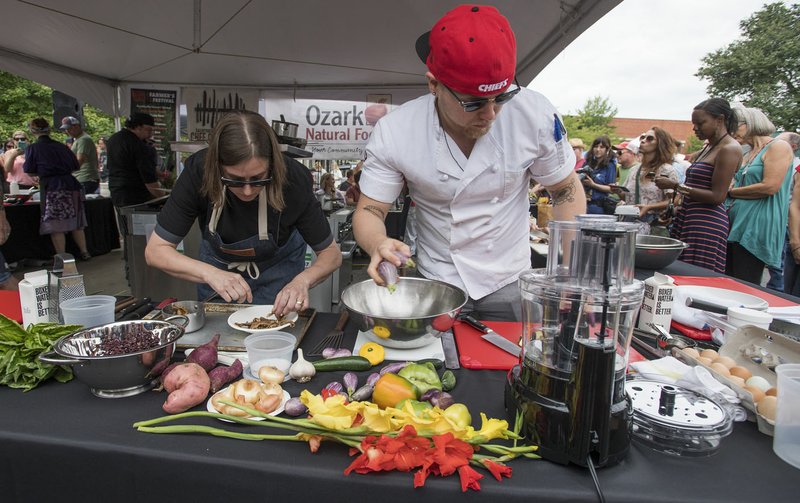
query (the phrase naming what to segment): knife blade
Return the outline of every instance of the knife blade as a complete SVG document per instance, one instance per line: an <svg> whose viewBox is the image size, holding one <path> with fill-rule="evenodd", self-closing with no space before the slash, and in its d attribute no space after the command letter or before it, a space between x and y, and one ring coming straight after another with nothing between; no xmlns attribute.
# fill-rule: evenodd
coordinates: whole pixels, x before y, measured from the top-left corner
<svg viewBox="0 0 800 503"><path fill-rule="evenodd" d="M441 340L444 353L445 363L445 368L455 370L460 368L459 357L457 349L452 331L449 330L441 334Z"/></svg>
<svg viewBox="0 0 800 503"><path fill-rule="evenodd" d="M514 356L519 357L522 349L520 347L494 331L470 315L461 315L460 319L483 333L481 338L501 349Z"/></svg>

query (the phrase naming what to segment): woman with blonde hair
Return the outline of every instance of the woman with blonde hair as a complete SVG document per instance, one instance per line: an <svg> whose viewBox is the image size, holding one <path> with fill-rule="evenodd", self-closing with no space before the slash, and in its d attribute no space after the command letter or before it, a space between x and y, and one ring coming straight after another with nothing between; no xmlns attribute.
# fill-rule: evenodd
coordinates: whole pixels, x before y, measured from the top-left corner
<svg viewBox="0 0 800 503"><path fill-rule="evenodd" d="M775 127L762 111L756 108L733 108L740 125L734 136L738 142L751 147L734 179L733 187L728 191L729 202L730 230L728 238L727 263L726 273L737 278L759 284L765 266L780 267L788 222L788 205L792 174L790 169L793 156L792 150L787 142L770 136L775 131Z"/></svg>
<svg viewBox="0 0 800 503"><path fill-rule="evenodd" d="M156 228L149 241L145 253L147 263L179 278L198 283L198 299L207 298L215 293L227 302L243 302L274 305L273 310L278 316L307 308L309 289L321 282L341 265L341 253L331 234L330 227L312 190L308 171L303 165L281 153L273 130L260 115L250 112L226 114L213 130L208 148L190 157L167 202L158 216ZM202 231L200 255L196 260L178 252L176 246L188 233L196 219ZM309 267L305 268L305 253L308 244L318 257Z"/></svg>

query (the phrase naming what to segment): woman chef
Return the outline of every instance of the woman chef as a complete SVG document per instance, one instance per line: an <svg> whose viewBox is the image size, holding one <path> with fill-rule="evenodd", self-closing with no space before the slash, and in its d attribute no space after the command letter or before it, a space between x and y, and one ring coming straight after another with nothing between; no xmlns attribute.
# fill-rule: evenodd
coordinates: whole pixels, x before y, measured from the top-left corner
<svg viewBox="0 0 800 503"><path fill-rule="evenodd" d="M213 130L207 149L190 157L169 198L157 218L157 224L145 250L146 263L176 277L198 283L198 299L206 299L215 292L227 302L273 304L275 313L281 315L308 307L308 291L341 265L342 258L327 221L313 192L309 172L303 165L281 154L274 132L260 115L250 112L226 114ZM188 233L196 218L202 231L199 261L177 252L176 246ZM318 260L304 269L306 242L315 251Z"/></svg>

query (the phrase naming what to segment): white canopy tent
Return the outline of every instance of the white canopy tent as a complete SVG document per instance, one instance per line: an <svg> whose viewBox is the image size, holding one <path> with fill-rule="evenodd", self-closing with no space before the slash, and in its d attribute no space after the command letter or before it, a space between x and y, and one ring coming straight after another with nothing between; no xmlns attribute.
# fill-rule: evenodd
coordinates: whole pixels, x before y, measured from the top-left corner
<svg viewBox="0 0 800 503"><path fill-rule="evenodd" d="M406 89L419 95L425 91L424 66L414 51L414 42L446 11L464 2L459 0L166 0L0 0L5 23L0 34L0 69L46 85L119 116L127 114L126 89L130 86L194 86L252 88L274 90ZM618 4L622 0L486 0L508 17L518 40L518 78L524 86L583 31Z"/></svg>

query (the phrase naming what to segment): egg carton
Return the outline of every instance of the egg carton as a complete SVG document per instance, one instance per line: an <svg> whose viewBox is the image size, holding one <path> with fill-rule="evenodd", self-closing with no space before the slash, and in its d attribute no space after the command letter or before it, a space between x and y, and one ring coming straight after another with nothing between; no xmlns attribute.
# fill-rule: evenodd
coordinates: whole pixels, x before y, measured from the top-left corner
<svg viewBox="0 0 800 503"><path fill-rule="evenodd" d="M726 356L732 358L738 366L744 367L751 372L753 376L759 376L765 379L771 387L775 387L777 382L777 376L774 371L774 366L781 363L800 363L800 342L780 334L754 326L748 325L739 328L727 338L726 343L718 350L719 356ZM703 365L712 375L717 380L734 390L741 401L741 405L748 411L748 419L757 422L759 431L768 435L772 436L774 431L774 422L759 414L751 393L711 367L704 364L683 350L675 350L674 354L676 358L692 366Z"/></svg>

